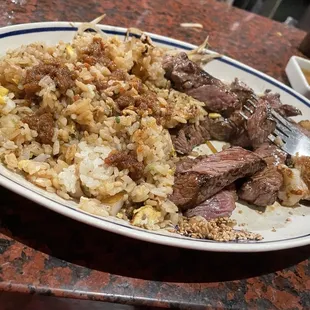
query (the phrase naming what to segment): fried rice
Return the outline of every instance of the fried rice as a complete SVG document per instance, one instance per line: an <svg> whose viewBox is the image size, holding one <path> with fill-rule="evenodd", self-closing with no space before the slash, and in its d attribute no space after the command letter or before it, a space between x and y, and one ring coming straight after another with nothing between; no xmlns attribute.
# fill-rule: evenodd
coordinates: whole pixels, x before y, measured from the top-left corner
<svg viewBox="0 0 310 310"><path fill-rule="evenodd" d="M30 182L65 199L74 199L82 210L101 216L115 216L131 222L133 225L149 229L167 228L176 225L180 218L177 207L168 199L173 190L175 165L177 160L168 129L187 122L197 123L205 117L206 113L202 103L185 94L172 89L169 82L164 76L164 71L161 64L167 50L154 46L146 40L134 37L122 42L118 37L104 37L97 33L78 33L70 44L62 42L55 46L48 46L42 43L31 44L8 52L0 61L0 159L10 169L21 174ZM134 159L142 167L142 173L139 178L132 177L131 164L113 165L107 163L107 158L117 152L134 155ZM135 102L142 102L141 106L132 104L120 109L118 103L119 98L125 96L133 98Z"/></svg>

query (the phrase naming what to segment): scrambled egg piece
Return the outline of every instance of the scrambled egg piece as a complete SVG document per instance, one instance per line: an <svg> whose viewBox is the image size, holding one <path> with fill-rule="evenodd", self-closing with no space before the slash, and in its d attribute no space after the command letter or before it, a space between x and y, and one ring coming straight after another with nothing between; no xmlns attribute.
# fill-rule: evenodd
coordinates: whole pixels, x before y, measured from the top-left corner
<svg viewBox="0 0 310 310"><path fill-rule="evenodd" d="M77 55L75 49L69 44L67 44L65 48L65 50L70 59L75 59Z"/></svg>
<svg viewBox="0 0 310 310"><path fill-rule="evenodd" d="M73 47L72 49L71 45L67 45L66 48L66 50L69 56L72 56L74 52L73 51Z"/></svg>
<svg viewBox="0 0 310 310"><path fill-rule="evenodd" d="M37 162L30 160L22 160L18 162L18 167L19 169L24 171L29 174L32 175L40 171L41 170L46 170L50 168L49 164L47 163L41 162Z"/></svg>
<svg viewBox="0 0 310 310"><path fill-rule="evenodd" d="M9 90L7 88L0 86L0 95L1 97L6 96L9 92Z"/></svg>
<svg viewBox="0 0 310 310"><path fill-rule="evenodd" d="M3 114L7 114L11 112L16 106L15 102L8 97L9 90L6 88L2 86L0 86L0 107L1 111Z"/></svg>
<svg viewBox="0 0 310 310"><path fill-rule="evenodd" d="M222 117L221 116L221 114L217 113L209 113L208 116L210 119L214 119Z"/></svg>
<svg viewBox="0 0 310 310"><path fill-rule="evenodd" d="M134 216L132 220L132 225L150 229L156 229L156 224L157 224L163 220L163 218L161 212L156 210L156 209L149 205L146 205L134 211Z"/></svg>

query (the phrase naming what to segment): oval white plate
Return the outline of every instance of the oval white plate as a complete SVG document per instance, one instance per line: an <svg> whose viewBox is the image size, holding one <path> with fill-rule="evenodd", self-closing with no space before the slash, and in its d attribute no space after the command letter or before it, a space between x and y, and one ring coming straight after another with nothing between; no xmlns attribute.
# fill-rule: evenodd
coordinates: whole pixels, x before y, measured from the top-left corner
<svg viewBox="0 0 310 310"><path fill-rule="evenodd" d="M310 207L302 206L292 209L279 206L267 209L261 214L252 208L239 203L232 216L241 224L246 224L241 227L262 234L265 240L259 242L241 242L221 243L212 241L192 239L171 233L148 231L134 227L123 221L113 217L103 218L88 214L78 209L75 203L64 200L33 185L18 175L0 165L0 185L7 188L52 210L74 219L105 230L146 241L167 245L200 250L234 252L248 252L269 251L295 247L310 244ZM290 88L270 77L241 63L226 57L210 62L206 67L208 72L221 79L231 81L236 77L245 82L258 93L262 93L266 88L281 94L282 103L296 105L303 113L302 119L310 119L310 101L306 99ZM3 56L8 49L16 48L23 44L27 44L40 41L49 44L57 44L60 40L69 42L73 37L79 23L59 22L26 24L7 27L0 29L0 55ZM156 44L185 50L190 50L196 46L158 35L149 34ZM99 25L106 34L124 37L126 29L116 27Z"/></svg>

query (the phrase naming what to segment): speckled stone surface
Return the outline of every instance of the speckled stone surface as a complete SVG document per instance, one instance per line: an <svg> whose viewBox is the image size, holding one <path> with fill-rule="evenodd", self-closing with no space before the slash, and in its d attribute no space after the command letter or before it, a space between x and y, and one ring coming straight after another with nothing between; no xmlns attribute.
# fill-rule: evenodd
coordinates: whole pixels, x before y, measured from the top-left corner
<svg viewBox="0 0 310 310"><path fill-rule="evenodd" d="M95 300L101 300L139 305L170 307L180 307L186 309L224 308L231 309L310 309L310 271L309 264L310 246L272 253L232 254L198 252L145 243L96 229L61 216L0 187L0 290ZM301 55L296 49L306 33L210 0L178 0L104 1L94 0L86 1L70 0L2 0L0 4L0 26L28 22L64 20L73 21L89 21L106 12L105 23L118 26L134 27L198 44L208 35L213 49L237 59L282 81L287 82L284 71L285 66L291 55ZM198 22L203 24L203 29L186 29L179 26L183 22Z"/></svg>

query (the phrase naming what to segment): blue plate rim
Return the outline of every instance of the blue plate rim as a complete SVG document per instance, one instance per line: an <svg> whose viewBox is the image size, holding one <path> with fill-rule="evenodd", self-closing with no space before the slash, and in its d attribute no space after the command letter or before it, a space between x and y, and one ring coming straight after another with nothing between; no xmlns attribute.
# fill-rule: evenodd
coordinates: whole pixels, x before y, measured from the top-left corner
<svg viewBox="0 0 310 310"><path fill-rule="evenodd" d="M7 181L21 187L26 191L29 191L35 195L38 195L45 199L88 217L105 222L109 224L120 226L125 229L134 230L144 234L154 235L166 238L173 238L182 241L189 241L192 243L215 244L219 246L215 249L210 249L206 248L205 250L215 251L231 251L235 252L264 251L278 250L286 247L279 246L274 248L260 248L263 246L276 243L280 244L295 240L308 239L310 234L278 240L267 241L229 242L225 243L209 240L193 239L188 237L168 235L158 233L151 231L140 229L136 227L124 225L120 223L109 221L104 218L87 213L70 206L63 204L58 201L42 195L30 188L26 187L19 183L2 174L1 174ZM33 33L67 31L77 31L77 26L82 23L54 22L43 22L39 23L21 24L0 28L0 39L26 34ZM287 86L271 77L257 70L228 57L222 56L218 60L255 76L279 88L290 95L294 97L305 105L310 107L310 101ZM190 50L196 46L191 44L170 38L150 33L149 34L154 42L168 45L175 48L180 48L186 50ZM111 35L124 35L127 29L118 27L106 25L98 25L104 33ZM297 244L293 244L290 248L310 243L308 242L301 242ZM252 246L252 250L243 249L243 246ZM178 245L179 247L196 248L192 246ZM0 182L5 187L12 189L6 183ZM232 249L225 249L224 245L229 245ZM72 25L70 26L55 26L60 24ZM165 244L167 243L152 240L157 243ZM106 27L114 28L114 30L104 28ZM25 27L22 29L15 29L20 27ZM5 29L9 30L5 32L1 32ZM53 207L49 209L56 211ZM153 241L148 238L146 241ZM24 195L28 200L30 198ZM123 232L118 233L125 235ZM44 26L48 24L50 26ZM138 238L144 240L144 238ZM75 219L82 221L76 218Z"/></svg>

